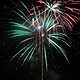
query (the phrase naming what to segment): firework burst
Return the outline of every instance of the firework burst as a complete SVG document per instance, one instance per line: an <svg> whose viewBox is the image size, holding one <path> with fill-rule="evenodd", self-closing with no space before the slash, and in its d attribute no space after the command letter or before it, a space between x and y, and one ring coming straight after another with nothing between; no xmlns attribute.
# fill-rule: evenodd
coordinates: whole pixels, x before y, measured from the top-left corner
<svg viewBox="0 0 80 80"><path fill-rule="evenodd" d="M38 56L42 56L39 58L41 59L42 69L42 78L43 76L43 67L44 63L42 62L45 62L45 67L47 72L48 68L47 55L48 54L47 49L49 50L50 48L50 51L52 47L52 49L54 48L59 52L57 53L62 53L62 54L68 62L69 64L69 61L67 57L66 52L63 46L63 44L69 47L70 47L69 43L66 41L66 37L67 38L69 37L63 32L63 28L64 26L60 24L56 21L58 17L56 19L54 15L53 17L50 12L51 10L50 8L50 10L47 15L47 13L42 14L43 12L38 11L36 12L35 6L33 9L34 13L34 15L25 15L25 13L19 9L18 8L16 12L15 12L18 16L24 20L24 23L19 23L12 21L14 22L10 22L10 24L12 28L9 32L9 36L12 38L18 37L17 38L25 37L25 39L20 41L19 45L27 43L24 47L17 52L11 59L12 60L18 56L19 54L19 59L23 59L23 64L27 61L29 62L30 61L34 58L32 57L35 57L36 53ZM20 2L29 13L30 13L31 9L29 10L26 5L22 2ZM54 8L57 6L59 6L59 4L56 4L54 7ZM52 9L54 11L55 13L55 8L54 10L53 9L53 6ZM49 6L47 5L48 8L46 9L49 9Z"/></svg>
<svg viewBox="0 0 80 80"><path fill-rule="evenodd" d="M57 17L56 21L60 24L64 26L65 29L65 27L68 28L70 30L72 30L72 28L74 25L75 24L80 20L80 16L79 18L80 13L80 9L78 8L80 4L80 1L76 1L64 0L65 1L61 0L53 0L55 1L51 0L50 1L52 2L50 3L46 1L40 0L38 1L41 5L42 3L45 7L45 10L41 13L46 12L47 12L51 14L52 15L53 13L53 17L54 15L56 19ZM76 8L75 9L75 7L76 7Z"/></svg>
<svg viewBox="0 0 80 80"><path fill-rule="evenodd" d="M34 15L34 17L29 19L29 18L26 17L28 16L25 16L23 12L18 9L22 14L22 17L21 14L17 13L22 19L26 19L25 20L23 24L18 23L14 22L10 22L12 28L13 27L15 28L9 31L10 32L9 36L12 38L17 37L22 37L26 36L26 39L23 40L19 43L22 44L29 43L21 49L18 53L13 56L14 59L18 54L22 54L20 56L21 59L24 55L25 57L23 63L28 60L30 60L35 53L37 47L38 49L40 45L43 45L43 48L45 48L44 50L45 50L44 52L45 56L45 61L47 61L46 57L48 56L46 56L47 52L46 54L46 48L45 44L47 44L48 48L49 46L53 46L57 51L62 53L65 57L68 62L69 62L67 57L65 53L65 50L60 46L61 44L56 43L60 41L69 46L67 42L66 42L64 37L67 37L68 38L66 34L62 32L62 31L63 26L58 24L58 23L55 22L55 18L54 17L49 15L49 14L42 16L44 15L40 15L40 12L38 16L37 15L34 8L35 17ZM24 23L26 23L29 24L25 26ZM58 31L58 28L62 30L61 31ZM25 17L23 17L24 15ZM46 16L48 17L45 17Z"/></svg>

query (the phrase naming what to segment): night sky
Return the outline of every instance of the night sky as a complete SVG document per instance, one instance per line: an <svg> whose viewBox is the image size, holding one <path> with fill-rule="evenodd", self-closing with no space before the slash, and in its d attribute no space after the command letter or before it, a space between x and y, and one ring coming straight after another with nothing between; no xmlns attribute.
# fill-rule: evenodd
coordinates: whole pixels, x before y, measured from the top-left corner
<svg viewBox="0 0 80 80"><path fill-rule="evenodd" d="M34 69L32 68L31 70L30 65L29 63L24 64L26 65L21 66L20 63L16 63L17 60L15 59L14 61L10 62L10 58L17 52L15 45L16 47L18 43L18 39L17 41L14 39L10 39L8 38L8 34L5 32L10 29L8 28L10 27L8 23L11 19L12 18L16 19L16 15L12 14L12 10L16 10L15 9L17 6L18 3L19 5L19 0L13 0L13 3L12 0L0 0L0 80L6 80L4 79L9 80L40 80L39 75L38 66ZM73 80L75 77L75 80L79 80L80 78L80 20L74 27L72 32L68 32L67 34L71 39L72 44L71 49L68 50L68 54L70 55L68 55L70 62L70 64L67 63L64 58L61 57L56 55L57 54L53 54L55 55L54 59L49 60L49 63L51 67L50 66L49 75L49 79L47 80ZM36 0L23 0L22 1L27 3L25 4L31 5L32 2L34 4ZM16 6L15 4L16 3Z"/></svg>

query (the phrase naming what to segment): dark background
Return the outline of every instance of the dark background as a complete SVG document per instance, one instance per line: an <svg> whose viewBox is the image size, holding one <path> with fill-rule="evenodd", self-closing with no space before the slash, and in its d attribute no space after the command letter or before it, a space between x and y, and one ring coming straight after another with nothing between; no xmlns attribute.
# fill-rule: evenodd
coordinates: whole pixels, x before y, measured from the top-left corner
<svg viewBox="0 0 80 80"><path fill-rule="evenodd" d="M39 80L38 78L36 79L34 78L38 76L37 73L38 72L31 72L29 65L31 64L25 64L24 66L20 66L20 62L18 65L16 62L16 60L15 60L12 62L10 62L10 59L12 55L16 52L16 50L15 45L16 47L18 40L16 43L16 41L12 39L8 39L8 36L5 31L6 31L10 28L9 27L8 23L11 17L15 17L14 18L17 16L13 16L12 11L13 9L14 11L17 6L17 4L19 4L18 0L13 0L13 3L12 0L0 0L0 80L6 80L4 79L11 80ZM50 65L53 67L49 70L49 74L50 78L49 80L73 80L73 79L75 80L79 80L80 78L80 20L79 23L77 23L74 27L72 32L68 33L68 34L71 38L72 46L70 50L68 51L69 55L70 64L68 64L65 60L60 58L61 57L55 57L55 60L50 61ZM29 5L31 5L31 3L35 3L34 0L22 0L25 2ZM56 77L56 76L61 77L58 79ZM53 66L54 63L54 68ZM15 4L16 2L16 6Z"/></svg>

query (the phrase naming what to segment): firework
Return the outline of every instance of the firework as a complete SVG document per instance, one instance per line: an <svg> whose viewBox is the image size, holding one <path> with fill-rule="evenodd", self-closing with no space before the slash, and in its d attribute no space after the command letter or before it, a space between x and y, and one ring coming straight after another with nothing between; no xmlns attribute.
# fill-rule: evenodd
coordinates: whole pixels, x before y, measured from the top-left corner
<svg viewBox="0 0 80 80"><path fill-rule="evenodd" d="M34 15L29 15L27 16L22 10L18 9L15 12L18 16L24 20L24 23L20 23L14 22L15 21L10 22L11 27L12 27L10 31L9 32L9 36L12 38L16 38L16 37L18 38L25 37L25 39L21 40L19 44L19 45L23 44L27 44L17 52L11 59L12 60L18 56L19 54L19 59L23 59L23 64L27 61L29 62L30 61L34 58L33 57L35 58L36 53L40 58L41 61L40 61L42 65L42 78L43 76L43 67L44 63L42 62L45 62L45 67L47 72L48 68L47 55L48 54L47 49L51 50L52 47L52 49L54 48L59 52L57 53L62 53L62 54L68 62L69 64L69 61L67 57L66 52L63 46L63 44L69 47L70 47L69 43L66 41L66 37L67 39L68 37L63 31L63 27L65 27L57 22L56 21L58 17L55 18L55 16L52 16L49 10L48 14L46 13L44 13L46 10L44 12L37 11L36 13L36 9L34 6L34 8L29 10L26 5L22 2L20 2L29 13L31 14L33 14L29 12L32 10L33 10ZM54 7L54 8L57 6L59 6L59 4L56 4ZM55 12L55 9L52 8L53 11ZM41 54L41 58L40 56ZM48 8L48 5L47 6ZM42 14L43 13L45 14ZM46 61L43 61L44 60Z"/></svg>
<svg viewBox="0 0 80 80"><path fill-rule="evenodd" d="M37 16L36 11L35 13L35 9L34 8L35 15L34 17L29 19L28 17L27 19L27 15L26 17L23 12L18 9L23 15L22 15L18 13L17 14L23 19L25 19L25 22L29 25L24 26L26 25L14 22L10 22L11 26L15 28L14 29L9 31L10 32L9 36L13 37L11 38L18 37L22 37L26 36L26 39L23 40L19 43L21 44L25 44L26 42L29 43L25 46L15 55L12 57L15 58L18 54L22 54L20 56L21 59L24 55L25 57L23 63L28 60L30 60L35 53L36 48L39 47L38 43L36 42L40 42L40 46L42 43L45 48L44 51L45 49L44 53L46 56L47 52L46 54L46 49L45 45L46 43L48 47L51 46L53 46L57 51L62 53L65 57L68 62L69 62L67 57L65 53L65 51L60 45L62 44L58 44L57 41L59 42L60 41L69 46L68 43L67 44L64 37L68 37L67 36L65 33L61 32L58 31L58 28L62 29L63 27L64 26L57 24L59 23L55 23L55 18L51 16L47 15L43 15L45 16L41 15ZM45 60L47 60L46 57ZM54 28L54 33L53 31ZM48 17L45 17L46 16Z"/></svg>
<svg viewBox="0 0 80 80"><path fill-rule="evenodd" d="M51 14L50 15L54 14L52 15L56 17L54 18L58 18L56 20L57 22L70 30L72 30L72 28L74 25L75 24L80 20L79 16L80 14L80 9L78 9L80 2L80 1L75 1L63 0L65 1L61 0L53 0L55 1L51 0L51 3L50 3L46 1L40 0L38 1L41 5L42 3L45 7L45 10L41 13L46 12L47 12ZM50 13L50 12L51 12L52 13Z"/></svg>

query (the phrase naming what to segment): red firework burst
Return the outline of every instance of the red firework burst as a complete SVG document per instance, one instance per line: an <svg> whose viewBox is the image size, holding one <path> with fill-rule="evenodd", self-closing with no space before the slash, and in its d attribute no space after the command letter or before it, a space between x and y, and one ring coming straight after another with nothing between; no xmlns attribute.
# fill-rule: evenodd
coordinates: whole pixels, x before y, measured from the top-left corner
<svg viewBox="0 0 80 80"><path fill-rule="evenodd" d="M62 25L70 30L72 30L72 26L73 28L74 24L78 24L77 23L80 19L79 15L80 17L80 1L78 0L74 1L74 0L73 1L67 0L53 0L55 1L50 0L52 3L49 2L44 0L38 0L40 1L36 1L38 2L38 6L36 6L37 10L41 10L41 6L42 8L44 4L45 10L41 12L42 15L43 12L50 11L51 8L51 12L52 11L54 16L58 19L55 20L61 25ZM40 7L39 5L40 3Z"/></svg>

